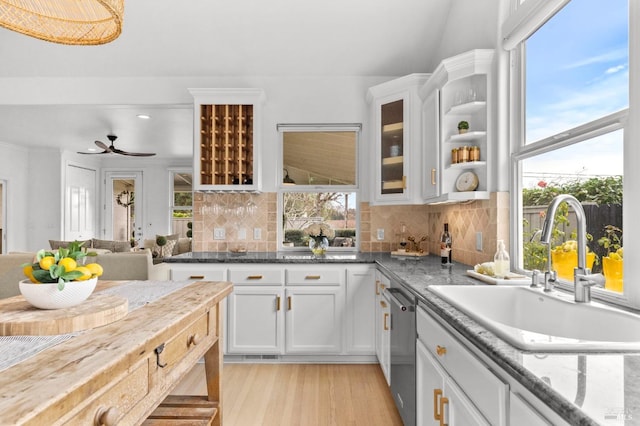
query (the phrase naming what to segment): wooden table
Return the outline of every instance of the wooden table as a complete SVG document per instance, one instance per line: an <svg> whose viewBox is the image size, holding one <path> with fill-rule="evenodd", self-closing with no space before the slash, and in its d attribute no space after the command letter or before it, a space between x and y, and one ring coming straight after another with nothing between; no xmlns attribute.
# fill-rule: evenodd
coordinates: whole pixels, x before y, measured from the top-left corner
<svg viewBox="0 0 640 426"><path fill-rule="evenodd" d="M119 321L87 331L0 372L0 425L131 425L180 424L178 419L190 419L195 411L199 418L210 417L197 424L221 425L222 320L219 304L232 290L232 283L198 281L135 310ZM205 363L208 397L167 397L170 391L203 356ZM121 284L117 282L100 282L99 289ZM172 417L168 424L164 417Z"/></svg>

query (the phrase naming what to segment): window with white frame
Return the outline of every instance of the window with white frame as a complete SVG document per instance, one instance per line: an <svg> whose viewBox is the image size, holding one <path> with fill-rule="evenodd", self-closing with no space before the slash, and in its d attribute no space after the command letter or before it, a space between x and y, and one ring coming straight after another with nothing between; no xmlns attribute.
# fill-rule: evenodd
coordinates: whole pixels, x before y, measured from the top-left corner
<svg viewBox="0 0 640 426"><path fill-rule="evenodd" d="M279 124L278 129L280 134L281 164L279 176L278 205L280 221L279 234L280 250L299 250L307 247L310 239L315 236L309 231L322 228L313 225L324 224L323 228L327 234L330 251L352 251L357 249L358 207L358 189L357 174L358 144L360 124Z"/></svg>
<svg viewBox="0 0 640 426"><path fill-rule="evenodd" d="M512 49L512 111L515 111L512 132L514 143L512 160L512 227L515 231L512 248L522 270L548 269L549 251L537 238L549 202L560 193L572 194L581 201L587 213L588 247L593 254L586 257L594 272L608 272L605 290L595 292L603 297L624 303L624 289L622 273L623 243L623 152L629 140L626 130L630 94L629 83L629 0L527 0L517 3L515 10L503 27L506 49ZM556 215L551 249L552 266L569 289L573 267L566 269L563 262L571 263L571 243L564 242L575 240L575 217L567 205ZM613 264L609 259L621 261Z"/></svg>
<svg viewBox="0 0 640 426"><path fill-rule="evenodd" d="M193 204L192 171L186 170L171 170L171 233L180 235L178 237L192 237Z"/></svg>

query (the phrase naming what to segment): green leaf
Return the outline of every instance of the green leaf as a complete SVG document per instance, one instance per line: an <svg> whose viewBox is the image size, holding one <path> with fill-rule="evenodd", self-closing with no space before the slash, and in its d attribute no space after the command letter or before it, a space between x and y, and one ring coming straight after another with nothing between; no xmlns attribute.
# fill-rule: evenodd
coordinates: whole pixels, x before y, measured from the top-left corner
<svg viewBox="0 0 640 426"><path fill-rule="evenodd" d="M61 279L59 279L57 287L58 290L61 291L65 288L65 281Z"/></svg>

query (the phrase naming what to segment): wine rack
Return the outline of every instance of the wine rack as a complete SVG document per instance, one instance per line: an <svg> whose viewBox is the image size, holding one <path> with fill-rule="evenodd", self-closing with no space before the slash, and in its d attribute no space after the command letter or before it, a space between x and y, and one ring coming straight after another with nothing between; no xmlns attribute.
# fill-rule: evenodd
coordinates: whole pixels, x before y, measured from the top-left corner
<svg viewBox="0 0 640 426"><path fill-rule="evenodd" d="M200 185L253 185L254 169L253 164L254 118L254 105L224 105L200 105Z"/></svg>

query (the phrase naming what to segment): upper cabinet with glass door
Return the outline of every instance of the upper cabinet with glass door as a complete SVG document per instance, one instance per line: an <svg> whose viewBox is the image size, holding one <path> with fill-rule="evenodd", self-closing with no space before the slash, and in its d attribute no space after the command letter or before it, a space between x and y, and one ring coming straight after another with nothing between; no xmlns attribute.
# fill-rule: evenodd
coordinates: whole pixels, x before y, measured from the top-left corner
<svg viewBox="0 0 640 426"><path fill-rule="evenodd" d="M418 160L420 149L420 100L418 96L418 90L428 78L429 74L413 74L369 88L367 99L371 105L373 127L372 132L375 138L372 204L410 203L419 202L420 170Z"/></svg>
<svg viewBox="0 0 640 426"><path fill-rule="evenodd" d="M261 107L264 100L264 92L260 89L189 89L194 98L194 191L259 191L261 187L259 143Z"/></svg>
<svg viewBox="0 0 640 426"><path fill-rule="evenodd" d="M474 50L444 60L438 67L431 78L420 90L420 95L425 101L423 108L424 137L423 164L427 165L423 174L423 198L427 203L488 199L490 194L490 177L488 167L488 160L491 156L491 127L490 110L492 89L490 76L493 63L493 50ZM434 161L433 154L438 158Z"/></svg>

